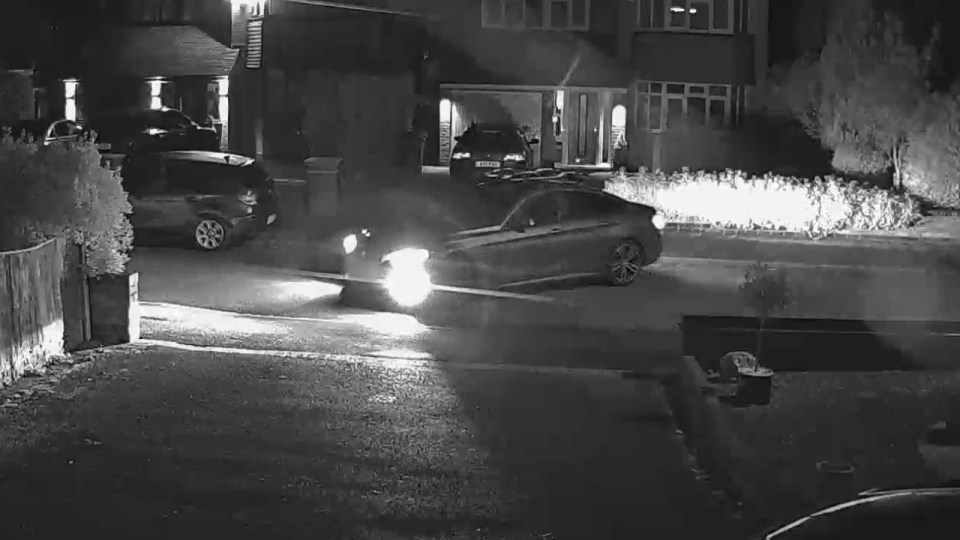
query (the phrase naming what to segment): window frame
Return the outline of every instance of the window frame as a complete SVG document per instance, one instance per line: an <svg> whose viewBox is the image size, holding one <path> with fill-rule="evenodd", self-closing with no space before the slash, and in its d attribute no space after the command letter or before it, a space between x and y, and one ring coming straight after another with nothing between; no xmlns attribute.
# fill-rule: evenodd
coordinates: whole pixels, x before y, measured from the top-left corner
<svg viewBox="0 0 960 540"><path fill-rule="evenodd" d="M682 117L685 121L689 116L689 102L691 98L705 100L705 112L703 126L691 126L685 123L682 127L692 127L717 130L725 130L736 124L734 116L735 111L734 102L736 97L734 85L728 84L694 83L685 83L662 81L639 81L637 85L637 101L635 122L641 130L654 133L661 133L671 129L668 120L669 100L682 100ZM652 128L650 104L650 98L655 96L660 98L660 115L658 127ZM723 122L718 125L711 124L711 105L714 101L723 103ZM670 87L683 85L683 92L673 91ZM721 89L726 93L722 96L713 93ZM674 126L673 130L681 126ZM659 92L654 88L658 86Z"/></svg>
<svg viewBox="0 0 960 540"><path fill-rule="evenodd" d="M481 0L481 27L492 29L531 29L561 31L586 31L590 30L592 0L584 0L584 11L583 24L574 24L575 17L573 8L578 0L532 0L539 10L539 24L528 23L532 18L529 13L529 6L530 0ZM552 19L552 5L562 3L567 5L567 20L565 24L555 25ZM522 8L522 21L518 24L508 24L506 18L507 11L510 4L519 4ZM487 13L494 7L490 4L499 4L500 22L490 21Z"/></svg>
<svg viewBox="0 0 960 540"><path fill-rule="evenodd" d="M573 190L563 191L564 204L561 206L564 212L561 216L561 223L566 222L571 222L597 219L606 216L612 215L615 211L620 210L622 205L610 195L602 192L598 193L594 192ZM590 211L594 211L598 208L602 209L599 213L583 216L572 215L575 204L579 201L588 201L596 207Z"/></svg>
<svg viewBox="0 0 960 540"><path fill-rule="evenodd" d="M727 28L715 28L715 10L717 0L662 0L663 11L659 16L656 12L658 0L636 0L637 8L636 25L638 31L645 32L665 32L733 35L736 21L734 0L727 0ZM701 2L709 4L708 23L708 29L695 29L690 27L689 9L692 2ZM670 21L671 8L675 2L684 2L687 12L686 23L682 26L671 26ZM644 14L645 8L649 10L648 15L651 22L650 26L644 27ZM653 23L659 19L659 27Z"/></svg>

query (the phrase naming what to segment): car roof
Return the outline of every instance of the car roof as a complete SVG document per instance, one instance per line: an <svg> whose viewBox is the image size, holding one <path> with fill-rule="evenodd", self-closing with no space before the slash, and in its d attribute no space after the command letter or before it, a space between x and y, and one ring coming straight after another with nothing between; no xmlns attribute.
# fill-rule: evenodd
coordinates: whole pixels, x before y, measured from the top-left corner
<svg viewBox="0 0 960 540"><path fill-rule="evenodd" d="M589 193L605 193L601 189L574 181L534 179L521 179L519 180L505 180L486 182L477 187L483 192L509 194L518 200L524 197L538 193L571 191Z"/></svg>
<svg viewBox="0 0 960 540"><path fill-rule="evenodd" d="M507 131L512 132L521 130L516 124L504 123L476 123L468 127L469 131L470 129L483 131Z"/></svg>
<svg viewBox="0 0 960 540"><path fill-rule="evenodd" d="M223 164L241 167L249 165L255 162L254 158L237 154L210 151L192 150L186 151L170 151L145 154L148 156L153 156L168 160L179 161L187 161L205 163Z"/></svg>

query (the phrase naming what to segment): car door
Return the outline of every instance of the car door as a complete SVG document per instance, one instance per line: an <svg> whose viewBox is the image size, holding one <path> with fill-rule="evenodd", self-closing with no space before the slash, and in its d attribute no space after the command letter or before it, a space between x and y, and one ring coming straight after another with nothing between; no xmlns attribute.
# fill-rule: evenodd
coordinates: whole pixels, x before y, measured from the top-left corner
<svg viewBox="0 0 960 540"><path fill-rule="evenodd" d="M563 192L564 203L561 218L561 227L562 231L558 240L564 252L563 274L590 274L603 271L605 265L610 256L610 250L623 236L622 221L623 204L607 194L583 191L572 190Z"/></svg>
<svg viewBox="0 0 960 540"><path fill-rule="evenodd" d="M561 198L558 192L547 192L533 195L523 200L507 219L505 228L507 232L500 243L490 247L495 250L501 266L499 272L503 277L501 282L512 283L554 277L562 274L562 247L559 243L560 235Z"/></svg>
<svg viewBox="0 0 960 540"><path fill-rule="evenodd" d="M191 231L198 221L198 210L207 204L218 199L211 186L216 179L211 177L210 164L185 160L172 160L165 160L164 172L170 187L163 199L165 227L174 230Z"/></svg>
<svg viewBox="0 0 960 540"><path fill-rule="evenodd" d="M121 172L122 185L128 193L133 212L130 217L131 223L135 230L146 231L154 231L162 229L164 225L163 199L168 190L167 180L162 169L162 161L155 156L139 156L133 159L128 159L124 162Z"/></svg>

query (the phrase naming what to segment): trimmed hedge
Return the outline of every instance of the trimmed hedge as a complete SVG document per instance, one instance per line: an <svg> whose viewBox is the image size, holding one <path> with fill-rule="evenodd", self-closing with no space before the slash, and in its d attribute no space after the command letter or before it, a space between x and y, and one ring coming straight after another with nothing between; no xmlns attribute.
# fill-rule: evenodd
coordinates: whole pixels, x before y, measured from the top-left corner
<svg viewBox="0 0 960 540"><path fill-rule="evenodd" d="M914 197L898 194L834 177L817 178L812 180L768 174L761 177L752 177L742 171L708 172L683 170L675 173L641 171L635 174L617 174L606 182L606 191L629 201L647 204L658 209L668 221L697 223L715 226L745 229L767 229L806 233L812 236L820 236L844 230L894 230L909 227L920 219L920 204Z"/></svg>

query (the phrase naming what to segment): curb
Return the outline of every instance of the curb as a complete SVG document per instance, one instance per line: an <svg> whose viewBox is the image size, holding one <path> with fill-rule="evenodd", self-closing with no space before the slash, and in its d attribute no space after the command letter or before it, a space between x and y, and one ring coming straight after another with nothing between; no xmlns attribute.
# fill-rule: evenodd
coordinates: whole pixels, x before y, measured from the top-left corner
<svg viewBox="0 0 960 540"><path fill-rule="evenodd" d="M820 242L851 240L856 240L878 242L894 242L951 244L960 243L960 238L953 238L920 234L919 235L881 234L866 232L841 231L822 237L815 237L806 233L765 229L755 229L747 230L710 226L697 223L681 222L668 222L663 231L726 237L767 238L779 238Z"/></svg>
<svg viewBox="0 0 960 540"><path fill-rule="evenodd" d="M673 377L664 381L665 392L677 422L678 428L683 434L688 447L717 490L724 493L727 499L747 514L745 521L747 525L758 527L767 522L762 499L757 493L752 482L753 472L750 466L751 451L735 433L716 394L715 386L710 383L694 357L682 356Z"/></svg>

